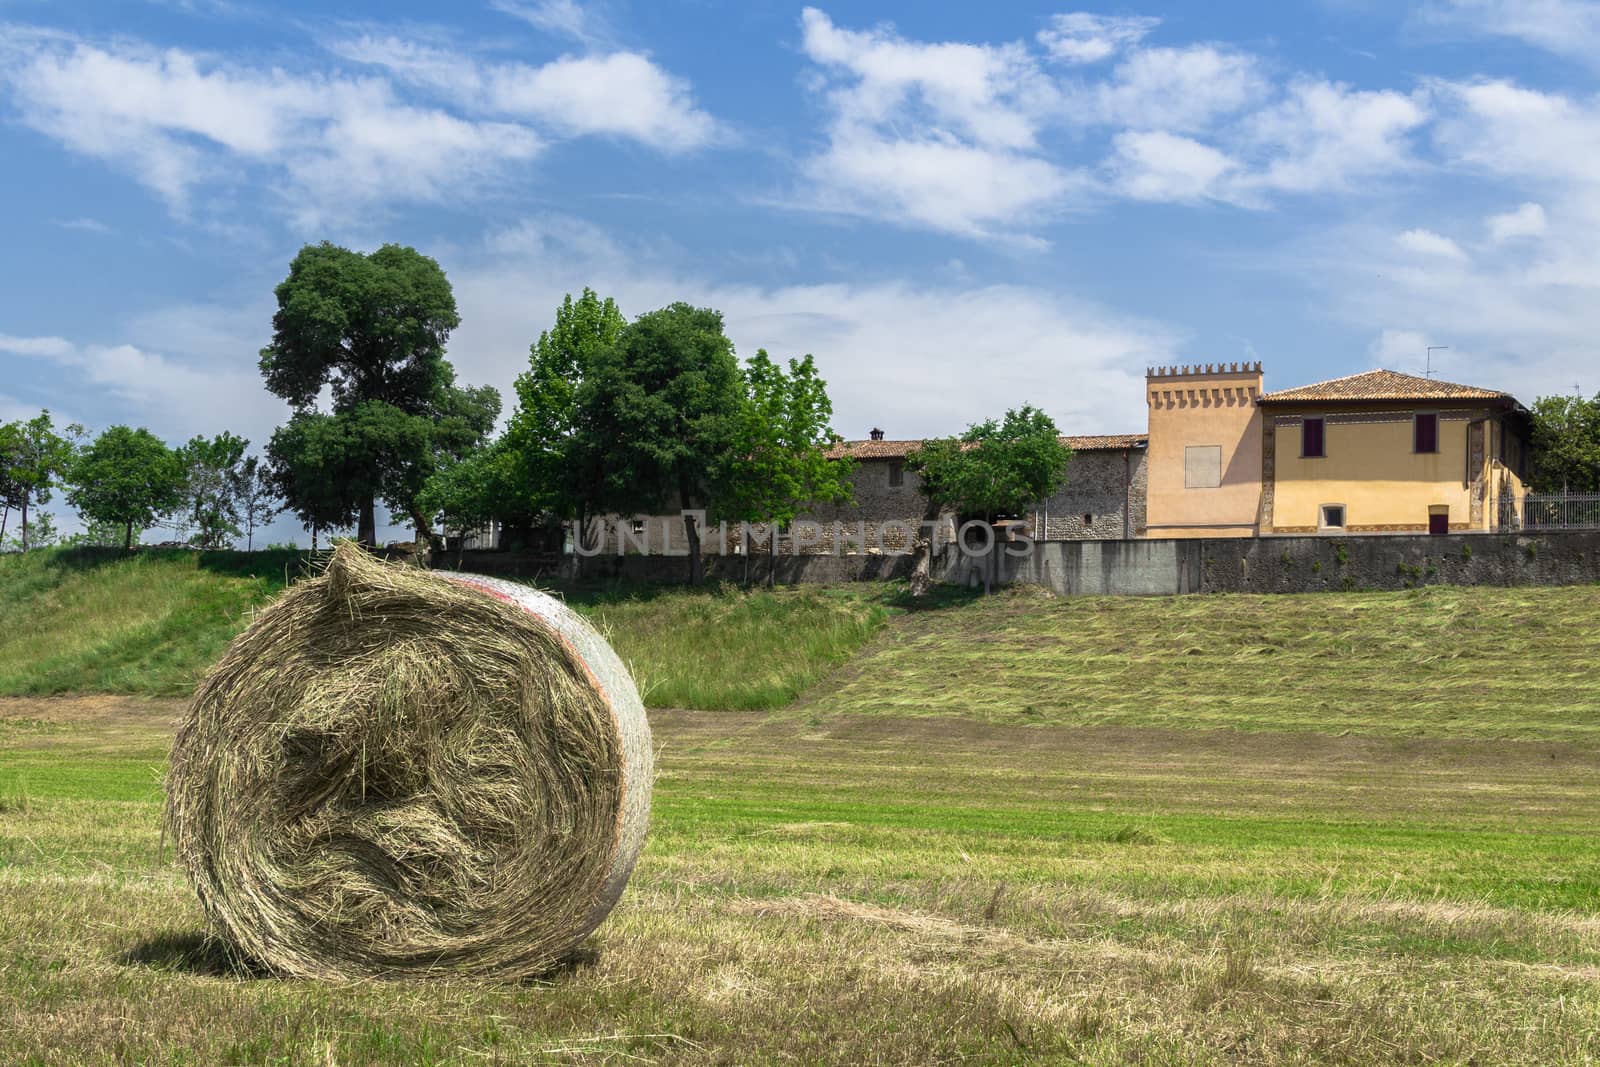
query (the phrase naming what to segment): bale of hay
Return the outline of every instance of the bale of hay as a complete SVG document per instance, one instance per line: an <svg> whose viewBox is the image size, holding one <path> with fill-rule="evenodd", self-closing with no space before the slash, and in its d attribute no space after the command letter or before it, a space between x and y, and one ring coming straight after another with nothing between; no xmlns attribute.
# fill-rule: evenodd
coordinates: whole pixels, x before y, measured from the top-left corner
<svg viewBox="0 0 1600 1067"><path fill-rule="evenodd" d="M560 602L524 586L468 575L442 575L376 561L353 546L342 546L321 575L291 587L233 642L196 693L174 745L167 780L166 825L182 864L216 930L243 956L282 976L337 977L463 974L518 978L548 970L594 930L619 899L645 838L652 774L651 738L640 698L625 667L601 636Z"/></svg>

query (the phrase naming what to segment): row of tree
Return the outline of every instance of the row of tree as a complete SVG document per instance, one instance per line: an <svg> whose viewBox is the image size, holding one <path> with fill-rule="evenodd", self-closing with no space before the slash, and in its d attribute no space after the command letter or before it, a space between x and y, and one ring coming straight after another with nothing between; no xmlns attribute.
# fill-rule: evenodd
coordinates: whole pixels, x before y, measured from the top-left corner
<svg viewBox="0 0 1600 1067"><path fill-rule="evenodd" d="M762 350L741 362L716 310L676 303L628 321L613 300L586 289L557 308L554 323L530 346L528 367L515 381L515 407L496 438L502 398L494 388L459 385L444 350L460 318L450 284L437 262L411 248L389 244L367 255L325 243L303 247L278 288L272 340L258 358L266 387L289 403L290 419L273 433L263 457L247 456L248 442L228 432L171 448L146 430L115 425L93 439L78 425L57 432L48 415L0 426L0 538L14 511L27 548L36 509L62 487L96 540L114 526L126 547L151 524L164 520L202 547L221 547L242 536L251 548L255 531L286 506L311 533L354 527L361 542L376 543L378 504L415 527L418 542L437 545L436 528L466 530L497 521L532 538L575 521L584 532L599 515L704 511L709 521L788 523L812 505L850 499L850 461L833 453L832 404L811 355L781 363ZM948 439L929 441L907 464L921 476L930 518L943 510L985 519L1013 513L1060 488L1069 456L1050 417L1026 406ZM1600 491L1600 398L1541 398L1534 407L1533 485L1540 490ZM683 520L694 581L701 576L701 531L693 515Z"/></svg>
<svg viewBox="0 0 1600 1067"><path fill-rule="evenodd" d="M277 496L258 457L245 457L248 442L225 431L213 439L199 436L174 449L146 429L116 425L93 437L78 423L58 430L48 410L31 419L0 424L0 543L14 512L20 529L16 544L24 551L56 538L52 517L37 510L61 490L81 517L85 528L77 541L92 544L120 543L129 549L138 533L162 521L202 548L224 548L243 535L252 548L255 531L278 512Z"/></svg>
<svg viewBox="0 0 1600 1067"><path fill-rule="evenodd" d="M827 454L835 439L827 391L810 356L781 365L762 351L741 364L718 311L677 303L627 321L614 302L586 289L557 308L554 325L531 344L528 369L516 379L516 405L501 436L490 439L501 405L495 389L458 387L444 347L459 319L450 284L436 262L411 248L389 245L367 255L326 244L303 248L278 289L273 341L260 355L267 388L289 402L294 413L266 447L276 484L288 505L308 526L356 526L359 540L374 541L376 502L413 522L419 540L437 541L434 524L468 529L494 520L529 531L576 520L584 530L600 515L704 509L711 520L788 522L808 503L849 499L849 461ZM701 532L693 517L684 518L694 580L700 575Z"/></svg>

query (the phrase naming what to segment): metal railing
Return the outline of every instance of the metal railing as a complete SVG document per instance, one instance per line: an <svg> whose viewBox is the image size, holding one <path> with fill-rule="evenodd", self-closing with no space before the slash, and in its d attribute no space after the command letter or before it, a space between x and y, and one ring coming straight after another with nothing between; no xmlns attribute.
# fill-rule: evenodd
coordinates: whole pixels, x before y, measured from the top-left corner
<svg viewBox="0 0 1600 1067"><path fill-rule="evenodd" d="M1522 501L1522 528L1530 530L1573 529L1600 529L1600 494L1527 494Z"/></svg>

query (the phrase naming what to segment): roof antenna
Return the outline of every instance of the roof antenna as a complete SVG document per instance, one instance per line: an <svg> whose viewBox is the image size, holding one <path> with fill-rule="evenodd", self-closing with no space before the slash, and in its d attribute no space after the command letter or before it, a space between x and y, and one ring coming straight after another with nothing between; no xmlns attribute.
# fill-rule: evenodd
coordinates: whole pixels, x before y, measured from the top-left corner
<svg viewBox="0 0 1600 1067"><path fill-rule="evenodd" d="M1431 356L1433 351L1440 350L1448 350L1450 346L1428 346L1426 350L1427 358L1425 374L1426 378L1431 378L1432 374L1431 365Z"/></svg>

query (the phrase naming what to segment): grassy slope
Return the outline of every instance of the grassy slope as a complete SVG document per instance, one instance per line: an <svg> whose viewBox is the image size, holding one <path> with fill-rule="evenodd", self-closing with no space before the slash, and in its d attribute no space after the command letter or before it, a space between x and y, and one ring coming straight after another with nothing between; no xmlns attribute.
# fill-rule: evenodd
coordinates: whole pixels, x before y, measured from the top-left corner
<svg viewBox="0 0 1600 1067"><path fill-rule="evenodd" d="M1253 596L1058 599L1022 590L953 608L919 611L899 621L811 700L823 712L975 716L1009 722L1130 725L1457 736L1600 739L1600 586L1545 589L1431 588L1406 592Z"/></svg>
<svg viewBox="0 0 1600 1067"><path fill-rule="evenodd" d="M29 694L77 691L170 695L186 693L247 619L249 611L303 570L302 558L294 552L232 553L144 552L130 558L111 551L42 551L0 557L0 694Z"/></svg>
<svg viewBox="0 0 1600 1067"><path fill-rule="evenodd" d="M93 692L162 696L186 694L226 644L248 621L249 612L306 570L306 558L298 553L143 552L130 559L113 552L39 552L0 557L0 696ZM574 590L568 600L599 623L634 672L652 705L724 709L769 708L782 705L846 659L881 625L887 614L864 586L851 591L781 590L769 593L603 590Z"/></svg>
<svg viewBox="0 0 1600 1067"><path fill-rule="evenodd" d="M1406 1063L1580 1064L1600 1055L1600 840L1600 752L1586 743L1411 739L1087 727L1069 730L852 715L823 721L731 713L659 713L655 722L662 755L651 841L624 903L576 970L533 985L278 982L227 977L203 939L199 909L159 843L159 780L173 706L71 715L71 706L1 707L0 754L0 934L0 1063L336 1064L897 1062Z"/></svg>

